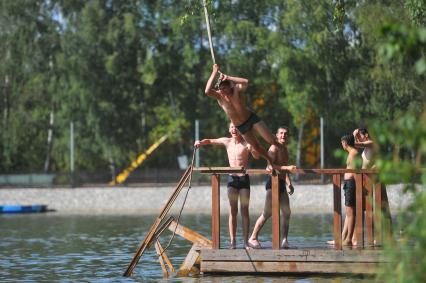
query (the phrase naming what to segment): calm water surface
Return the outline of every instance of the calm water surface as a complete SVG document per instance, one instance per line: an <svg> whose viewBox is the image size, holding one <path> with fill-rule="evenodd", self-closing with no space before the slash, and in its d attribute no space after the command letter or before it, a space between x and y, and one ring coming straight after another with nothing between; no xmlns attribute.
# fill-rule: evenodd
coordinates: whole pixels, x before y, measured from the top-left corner
<svg viewBox="0 0 426 283"><path fill-rule="evenodd" d="M306 277L224 276L204 276L193 278L163 280L160 266L153 247L144 254L134 272L132 278L124 278L122 275L138 247L151 226L156 216L152 215L121 215L117 216L83 215L62 215L53 213L44 214L10 215L0 215L0 282L58 282L151 282L155 281L172 282L328 282L331 280L337 282L372 281L367 279L344 277ZM297 248L320 246L332 237L332 215L292 215L289 239L291 246ZM210 215L183 215L181 219L182 224L210 238ZM176 269L180 265L192 245L177 235L167 253ZM227 217L221 217L222 230L221 242L224 247L228 245ZM260 241L271 242L271 228L269 220L261 232ZM167 231L161 238L162 246L166 246L172 233ZM251 229L254 224L256 215L251 218ZM242 235L239 228L236 235Z"/></svg>

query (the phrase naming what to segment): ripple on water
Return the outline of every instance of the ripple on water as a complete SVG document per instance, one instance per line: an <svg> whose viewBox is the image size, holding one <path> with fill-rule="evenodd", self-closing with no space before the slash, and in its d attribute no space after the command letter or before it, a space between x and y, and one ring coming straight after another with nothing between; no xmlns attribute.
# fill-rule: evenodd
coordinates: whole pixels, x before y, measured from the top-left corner
<svg viewBox="0 0 426 283"><path fill-rule="evenodd" d="M154 216L104 216L62 215L47 214L36 217L16 217L0 218L0 282L7 282L23 281L28 282L50 282L54 281L67 282L145 282L155 281L166 282L246 282L250 281L259 282L282 282L283 278L251 276L206 277L162 280L162 274L155 251L152 247L144 254L135 270L132 278L121 277L123 273L153 222ZM314 215L300 216L294 215L291 221L289 240L293 247L319 246L332 237L332 218ZM183 215L182 224L208 237L210 233L210 215ZM180 266L192 244L176 236L167 253L175 268ZM270 221L265 226L260 236L261 241L267 243L271 241L271 230ZM222 220L221 238L224 247L228 240L227 220L225 216ZM161 238L161 242L164 248L170 239L171 233L167 230ZM318 280L295 278L291 279L287 282L318 282ZM237 235L241 241L241 227L238 227ZM252 226L256 219L251 220ZM346 278L340 278L344 283Z"/></svg>

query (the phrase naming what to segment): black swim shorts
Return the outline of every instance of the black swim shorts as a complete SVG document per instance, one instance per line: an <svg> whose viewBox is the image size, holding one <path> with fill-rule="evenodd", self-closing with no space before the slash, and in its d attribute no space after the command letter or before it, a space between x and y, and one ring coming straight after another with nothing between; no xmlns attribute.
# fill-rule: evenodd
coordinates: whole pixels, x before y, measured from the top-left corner
<svg viewBox="0 0 426 283"><path fill-rule="evenodd" d="M353 179L347 179L349 180L344 180L343 191L344 189L345 202L345 206L352 207L354 207L356 202L356 197L355 193L356 191L355 180Z"/></svg>
<svg viewBox="0 0 426 283"><path fill-rule="evenodd" d="M228 178L227 188L231 187L239 190L240 189L250 189L250 179L248 174L241 176L229 175Z"/></svg>
<svg viewBox="0 0 426 283"><path fill-rule="evenodd" d="M286 187L285 180L284 180L280 178L278 179L279 189L281 193L282 193L286 191ZM268 190L272 189L272 179L271 175L267 175L266 178L266 182L265 189Z"/></svg>
<svg viewBox="0 0 426 283"><path fill-rule="evenodd" d="M261 121L259 117L253 112L251 112L251 114L247 120L240 125L236 127L240 133L242 135L248 132L253 126L255 124Z"/></svg>

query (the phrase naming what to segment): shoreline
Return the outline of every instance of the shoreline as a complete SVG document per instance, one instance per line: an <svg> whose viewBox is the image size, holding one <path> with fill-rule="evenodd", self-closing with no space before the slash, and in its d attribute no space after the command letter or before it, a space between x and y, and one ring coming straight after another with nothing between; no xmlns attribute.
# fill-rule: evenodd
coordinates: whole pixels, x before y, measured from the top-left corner
<svg viewBox="0 0 426 283"><path fill-rule="evenodd" d="M175 187L171 185L159 187L103 187L61 188L0 188L0 205L27 205L38 204L47 205L48 209L60 214L159 214ZM333 213L333 203L332 184L318 185L301 185L295 184L295 192L290 198L290 206L293 213ZM189 192L183 213L192 214L211 214L211 186L193 186ZM392 214L407 206L412 200L412 195L403 193L403 184L387 186L388 197ZM253 185L251 189L250 204L250 213L259 214L263 211L265 192L264 185ZM221 185L221 214L228 214L228 199L225 185ZM188 186L185 186L171 209L171 213L179 212ZM342 193L342 210L344 210L343 195Z"/></svg>

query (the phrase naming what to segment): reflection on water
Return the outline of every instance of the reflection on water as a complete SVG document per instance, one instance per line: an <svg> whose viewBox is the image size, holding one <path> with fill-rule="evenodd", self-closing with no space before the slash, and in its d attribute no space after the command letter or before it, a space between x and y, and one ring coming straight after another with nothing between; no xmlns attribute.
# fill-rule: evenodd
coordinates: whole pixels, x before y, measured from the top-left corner
<svg viewBox="0 0 426 283"><path fill-rule="evenodd" d="M0 215L0 282L9 282L24 281L35 282L48 281L77 282L111 281L134 282L159 281L163 276L153 247L143 255L135 270L132 278L125 278L121 276L153 222L156 216L142 215L144 216L130 215L109 216L57 215L48 212L47 214L19 215ZM302 247L322 246L325 241L332 238L332 215L292 215L289 237L290 245L295 248ZM245 282L249 281L264 282L282 282L284 278L289 282L328 282L330 278L271 277L249 276L203 276L205 277L163 280L165 282ZM210 238L210 215L183 215L181 219L182 224ZM176 269L180 264L192 245L177 235L167 253ZM221 237L222 245L226 247L228 238L227 218L223 216L221 220L222 232ZM271 225L269 220L261 232L260 241L271 242ZM161 238L162 245L165 247L172 233L167 230ZM346 278L338 277L339 282L363 281L362 279ZM251 220L251 229L255 221L254 215ZM241 235L240 226L236 235Z"/></svg>

